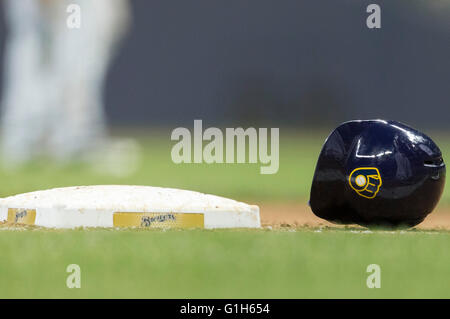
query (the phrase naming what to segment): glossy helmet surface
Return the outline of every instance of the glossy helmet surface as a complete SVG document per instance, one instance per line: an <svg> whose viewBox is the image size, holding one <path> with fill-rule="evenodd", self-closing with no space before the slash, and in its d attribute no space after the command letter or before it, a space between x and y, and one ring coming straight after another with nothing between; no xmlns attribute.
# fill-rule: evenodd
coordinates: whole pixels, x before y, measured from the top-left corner
<svg viewBox="0 0 450 319"><path fill-rule="evenodd" d="M331 222L345 224L356 224L367 226L411 227L420 223L436 206L444 189L446 169L440 149L427 135L396 121L374 120L365 121L352 121L344 123L334 130L325 142L319 157L311 189L310 206L315 215Z"/></svg>

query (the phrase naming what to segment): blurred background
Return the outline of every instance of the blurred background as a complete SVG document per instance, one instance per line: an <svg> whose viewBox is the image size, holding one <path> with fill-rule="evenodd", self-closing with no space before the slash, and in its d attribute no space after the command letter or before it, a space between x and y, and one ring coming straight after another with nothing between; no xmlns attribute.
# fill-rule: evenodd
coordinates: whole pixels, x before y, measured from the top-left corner
<svg viewBox="0 0 450 319"><path fill-rule="evenodd" d="M180 188L215 194L259 205L264 229L257 231L133 231L85 230L20 232L5 225L0 228L0 297L13 298L112 297L165 298L337 298L436 298L449 297L450 260L448 252L448 237L450 226L450 190L448 184L438 208L418 228L407 232L371 232L351 227L341 231L314 216L307 204L316 161L325 138L341 122L354 119L384 118L401 121L429 134L440 147L447 162L450 158L450 0L150 0L0 0L0 197L54 187L103 184L134 184ZM193 130L194 119L203 119L203 127L259 127L280 128L279 173L261 176L259 164L175 164L171 159L171 131L180 126ZM374 262L382 266L382 289L366 289L366 267ZM82 268L82 289L66 289L66 266L77 262ZM381 6L381 29L368 29L366 7L374 2ZM78 9L81 13L80 28L76 28Z"/></svg>
<svg viewBox="0 0 450 319"><path fill-rule="evenodd" d="M72 57L62 62L75 67L58 71L59 77L47 88L49 92L63 90L59 85L69 77L74 90L56 103L58 110L82 102L76 97L94 87L98 88L96 109L83 105L87 121L84 140L88 144L98 137L113 136L112 142L99 147L92 143L89 165L68 153L61 162L59 156L66 145L74 145L68 137L53 144L53 150L34 156L25 152L23 165L12 168L6 164L1 170L0 196L50 187L86 184L138 184L187 188L241 199L306 201L317 157L324 139L341 122L353 119L381 118L398 120L429 133L446 154L450 154L448 134L450 82L450 0L416 0L376 1L381 7L381 29L368 29L366 7L374 1L341 0L295 1L247 0L243 1L171 0L166 1L116 0L111 2L119 5L115 13L101 8L88 8L85 0L60 1L60 3L80 3L82 28L66 31L65 21L70 14L62 9L59 20L43 15L39 19L50 30L64 28L65 41L57 42L50 31L40 38L45 48L53 46L61 57ZM194 119L203 119L203 126L234 127L239 126L280 127L280 169L277 175L265 176L259 174L259 164L231 165L175 165L170 158L170 132L179 125L192 129ZM0 74L8 74L8 38L12 34L11 11L5 4L12 1L3 0L0 15ZM74 117L69 114L64 121L52 118L61 133L49 133L50 139L67 133ZM32 116L19 125L14 120L11 128L3 129L3 136L14 130L22 132L34 121ZM94 80L84 77L93 70L91 61L105 61ZM14 22L26 21L26 10L19 10ZM4 113L6 75L0 81ZM113 16L101 26L88 23L106 16ZM54 1L25 0L51 6ZM86 47L91 48L91 56L80 54ZM99 49L93 38L102 40ZM25 109L34 105L31 98ZM78 39L71 39L76 31Z"/></svg>

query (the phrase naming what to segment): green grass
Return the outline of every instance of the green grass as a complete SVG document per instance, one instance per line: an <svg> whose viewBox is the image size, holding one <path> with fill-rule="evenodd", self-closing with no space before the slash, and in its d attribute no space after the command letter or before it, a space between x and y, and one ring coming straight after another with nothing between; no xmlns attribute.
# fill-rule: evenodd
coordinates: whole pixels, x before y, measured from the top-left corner
<svg viewBox="0 0 450 319"><path fill-rule="evenodd" d="M308 195L316 161L326 134L318 134L319 138L309 135L302 135L294 136L289 134L280 140L280 167L278 173L273 175L260 175L261 164L174 164L171 159L171 149L175 142L170 141L169 131L166 136L159 133L150 133L138 139L142 148L141 160L137 171L130 176L118 177L97 172L88 165L79 164L61 165L49 163L45 160L30 164L18 170L11 171L6 168L0 168L0 196L7 196L13 194L42 189L65 186L103 184L131 184L181 188L216 194L240 199L297 200L305 200Z"/></svg>
<svg viewBox="0 0 450 319"><path fill-rule="evenodd" d="M209 231L105 230L89 230L53 231L38 229L24 231L0 229L0 298L29 297L71 297L196 298L328 298L335 297L380 298L401 297L449 298L450 256L447 252L450 242L450 233L416 231L363 233L359 231L324 229L319 232L313 229ZM104 184L136 184L185 188L249 201L256 204L265 201L306 201L317 158L326 135L322 133L294 134L281 131L280 169L277 175L259 175L259 164L245 165L202 165L194 164L174 165L170 159L171 143L168 136L154 133L138 138L143 148L142 160L136 172L126 177L119 177L98 172L85 164L58 165L40 161L14 171L0 168L0 195L5 196L28 191L62 186ZM66 285L66 267L70 264L80 264L82 273L82 289L68 289ZM374 263L381 266L381 289L368 289L366 267ZM450 154L450 139L443 135L437 135L436 140L443 151L445 160ZM450 192L447 187L442 202L450 204Z"/></svg>
<svg viewBox="0 0 450 319"><path fill-rule="evenodd" d="M327 230L316 232L305 230L295 231L165 231L110 231L106 230L76 231L0 231L0 298L24 297L29 298L82 298L282 298L363 298L416 297L435 298L450 297L448 286L450 256L447 252L450 239L449 233L397 232L354 233L347 231ZM381 289L369 289L366 285L367 276L366 269L369 264L378 264L381 268ZM81 268L81 289L67 289L66 284L68 264L78 264Z"/></svg>

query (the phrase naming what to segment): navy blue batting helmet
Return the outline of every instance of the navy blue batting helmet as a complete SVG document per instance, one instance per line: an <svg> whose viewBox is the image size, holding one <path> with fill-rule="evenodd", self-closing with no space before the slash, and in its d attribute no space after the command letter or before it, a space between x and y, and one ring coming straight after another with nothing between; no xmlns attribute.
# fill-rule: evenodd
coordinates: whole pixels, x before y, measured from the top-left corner
<svg viewBox="0 0 450 319"><path fill-rule="evenodd" d="M343 224L357 224L368 227L372 226L411 227L421 223L438 203L444 188L446 170L440 149L428 136L410 127L395 121L373 120L349 121L336 128L327 139L320 154L311 188L310 205L315 215L332 222Z"/></svg>

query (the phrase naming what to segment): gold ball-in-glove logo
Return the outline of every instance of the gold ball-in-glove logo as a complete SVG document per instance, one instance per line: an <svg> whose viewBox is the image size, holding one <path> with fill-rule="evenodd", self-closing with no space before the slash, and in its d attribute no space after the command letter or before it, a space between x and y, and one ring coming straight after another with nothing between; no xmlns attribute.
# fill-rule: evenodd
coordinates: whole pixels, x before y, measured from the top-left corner
<svg viewBox="0 0 450 319"><path fill-rule="evenodd" d="M381 175L378 169L374 167L360 167L362 168L357 168L352 171L349 177L349 184L354 191L359 195L366 198L371 199L375 198L379 191L382 184L382 180Z"/></svg>

